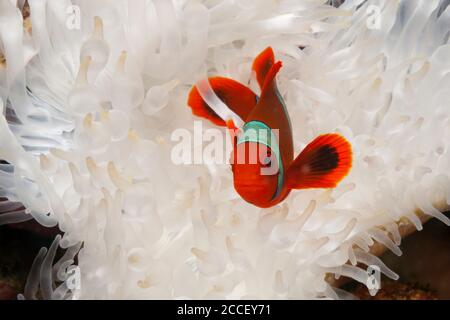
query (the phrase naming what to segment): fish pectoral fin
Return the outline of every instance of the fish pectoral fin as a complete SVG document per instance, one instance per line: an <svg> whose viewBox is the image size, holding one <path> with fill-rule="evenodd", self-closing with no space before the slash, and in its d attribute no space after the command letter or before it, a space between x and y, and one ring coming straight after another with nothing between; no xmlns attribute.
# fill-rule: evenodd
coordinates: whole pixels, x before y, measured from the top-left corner
<svg viewBox="0 0 450 320"><path fill-rule="evenodd" d="M239 128L237 128L233 121L234 120L230 120L226 121L226 126L230 134L231 141L234 149L235 148L236 148L237 143L237 139L238 135L240 132Z"/></svg>
<svg viewBox="0 0 450 320"><path fill-rule="evenodd" d="M257 96L253 91L244 85L234 80L223 77L213 77L208 79L211 87L220 100L224 103L236 114L245 121L246 118L257 102ZM194 115L207 119L219 126L226 126L226 120L218 116L202 98L196 86L193 86L189 94L188 103L191 108Z"/></svg>
<svg viewBox="0 0 450 320"><path fill-rule="evenodd" d="M305 148L292 163L287 170L287 186L292 189L319 188L333 188L347 175L352 165L352 151L350 143L343 137L337 134L325 134L318 137L306 146Z"/></svg>

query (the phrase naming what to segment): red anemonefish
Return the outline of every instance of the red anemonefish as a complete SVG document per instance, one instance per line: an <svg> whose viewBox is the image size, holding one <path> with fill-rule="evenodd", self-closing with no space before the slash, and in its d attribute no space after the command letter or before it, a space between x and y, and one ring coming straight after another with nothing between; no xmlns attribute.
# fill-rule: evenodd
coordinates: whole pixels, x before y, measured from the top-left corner
<svg viewBox="0 0 450 320"><path fill-rule="evenodd" d="M278 90L275 77L282 65L281 61L275 62L272 48L268 47L255 58L252 68L256 73L256 77L261 90L260 98L247 87L234 80L222 77L215 77L209 78L209 85L219 99L236 115L245 123L238 131L232 118L225 119L217 114L206 101L211 101L211 97L207 97L195 86L191 89L188 100L188 104L191 108L194 115L205 118L220 126L227 126L233 140L233 150L231 161L235 189L242 198L253 205L264 208L273 206L284 200L292 189L321 188L334 188L348 173L352 164L352 152L350 143L344 138L337 134L325 134L319 136L305 147L299 155L294 159L292 130L289 116L283 100Z"/></svg>

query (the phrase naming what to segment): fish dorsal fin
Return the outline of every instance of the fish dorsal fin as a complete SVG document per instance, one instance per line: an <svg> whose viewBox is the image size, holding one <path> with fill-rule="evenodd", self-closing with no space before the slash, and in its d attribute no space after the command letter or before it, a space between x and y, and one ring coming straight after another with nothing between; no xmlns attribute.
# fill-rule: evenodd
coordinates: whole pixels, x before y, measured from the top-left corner
<svg viewBox="0 0 450 320"><path fill-rule="evenodd" d="M223 77L213 77L208 79L212 89L219 99L232 111L244 121L247 117L257 102L257 97L255 93L247 87L237 81ZM191 108L194 115L207 119L219 126L226 126L226 121L230 119L224 119L217 114L204 100L200 94L196 86L193 86L190 92L188 100L188 104Z"/></svg>
<svg viewBox="0 0 450 320"><path fill-rule="evenodd" d="M266 91L272 84L276 83L274 82L275 78L276 74L277 74L282 66L282 62L280 61L278 61L271 67L265 78L264 83L262 87L262 91L261 96L264 91Z"/></svg>
<svg viewBox="0 0 450 320"><path fill-rule="evenodd" d="M261 89L263 88L267 74L275 63L274 54L274 53L271 47L268 47L258 55L255 59L253 63L252 69L255 71L258 83Z"/></svg>

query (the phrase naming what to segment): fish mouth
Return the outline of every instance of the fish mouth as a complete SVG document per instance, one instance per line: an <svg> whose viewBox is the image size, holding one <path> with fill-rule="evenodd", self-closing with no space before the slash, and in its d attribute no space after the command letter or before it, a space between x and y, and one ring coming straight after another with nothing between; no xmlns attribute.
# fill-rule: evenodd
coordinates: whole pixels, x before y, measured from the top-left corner
<svg viewBox="0 0 450 320"><path fill-rule="evenodd" d="M236 181L234 184L236 191L244 197L249 196L269 199L271 196L275 191L270 183L260 183L242 182Z"/></svg>
<svg viewBox="0 0 450 320"><path fill-rule="evenodd" d="M237 186L241 188L256 190L266 190L271 187L269 183L263 183L259 182L257 183L247 182L235 181L235 186Z"/></svg>
<svg viewBox="0 0 450 320"><path fill-rule="evenodd" d="M241 198L248 202L260 207L264 207L266 205L271 201L276 190L271 187L263 185L257 185L246 183L241 185L235 185L235 189L237 193L241 196Z"/></svg>

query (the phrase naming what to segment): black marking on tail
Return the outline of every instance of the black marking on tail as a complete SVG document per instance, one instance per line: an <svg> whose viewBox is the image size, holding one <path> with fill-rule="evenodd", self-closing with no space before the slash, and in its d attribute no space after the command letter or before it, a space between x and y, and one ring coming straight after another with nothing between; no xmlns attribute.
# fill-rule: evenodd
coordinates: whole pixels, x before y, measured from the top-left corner
<svg viewBox="0 0 450 320"><path fill-rule="evenodd" d="M312 156L313 160L309 165L311 171L316 172L327 172L332 170L338 167L339 160L339 156L337 152L336 148L330 145L325 145L318 148L314 155Z"/></svg>

